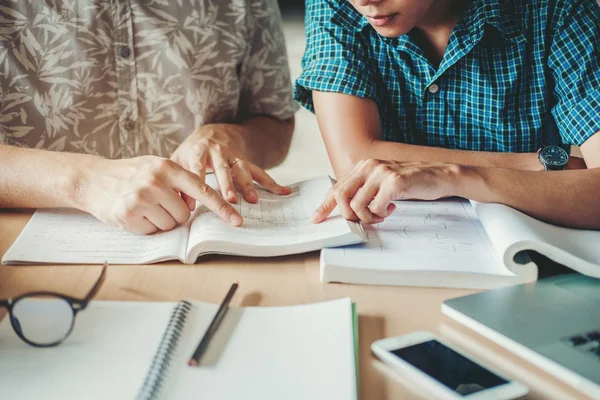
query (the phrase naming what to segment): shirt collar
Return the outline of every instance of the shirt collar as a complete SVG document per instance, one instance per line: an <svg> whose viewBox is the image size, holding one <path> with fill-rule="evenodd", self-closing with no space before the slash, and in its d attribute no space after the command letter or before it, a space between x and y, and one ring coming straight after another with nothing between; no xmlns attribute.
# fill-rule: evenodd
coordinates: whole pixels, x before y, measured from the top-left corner
<svg viewBox="0 0 600 400"><path fill-rule="evenodd" d="M479 41L483 36L486 25L493 26L501 35L505 40L514 43L519 43L527 41L526 37L523 32L522 21L515 13L515 6L513 0L473 0L471 4L463 15L457 26L457 28L465 31L470 37L472 41Z"/></svg>
<svg viewBox="0 0 600 400"><path fill-rule="evenodd" d="M479 41L483 35L486 24L490 25L497 29L505 40L515 43L525 42L526 38L518 17L514 15L514 5L511 0L474 0L463 15L458 25L461 28L469 35L472 41ZM359 32L369 25L368 21L346 0L341 0L340 4L331 19L331 22L337 25L343 26L355 32ZM405 42L407 38L400 37L400 42Z"/></svg>
<svg viewBox="0 0 600 400"><path fill-rule="evenodd" d="M362 31L366 27L370 25L364 16L363 16L350 4L348 0L341 0L339 7L334 13L331 19L331 23L345 27L353 31L358 32Z"/></svg>

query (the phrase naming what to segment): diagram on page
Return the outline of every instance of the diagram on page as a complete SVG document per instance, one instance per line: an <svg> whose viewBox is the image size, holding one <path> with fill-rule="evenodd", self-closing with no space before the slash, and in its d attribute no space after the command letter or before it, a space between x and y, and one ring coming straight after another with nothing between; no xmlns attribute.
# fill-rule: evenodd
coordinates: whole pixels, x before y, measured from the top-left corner
<svg viewBox="0 0 600 400"><path fill-rule="evenodd" d="M469 216L462 208L462 203L446 203L432 202L422 203L413 202L409 203L399 203L396 212L382 223L366 228L369 239L368 246L373 249L387 250L402 249L408 246L412 249L416 246L443 252L457 253L462 252L470 252L481 245L481 239L473 222Z"/></svg>
<svg viewBox="0 0 600 400"><path fill-rule="evenodd" d="M327 251L331 260L341 257L340 265L380 265L427 266L438 269L478 270L483 265L496 265L497 261L493 247L473 209L468 200L449 199L436 201L404 201L396 202L397 207L393 214L380 224L364 226L369 240L365 243Z"/></svg>

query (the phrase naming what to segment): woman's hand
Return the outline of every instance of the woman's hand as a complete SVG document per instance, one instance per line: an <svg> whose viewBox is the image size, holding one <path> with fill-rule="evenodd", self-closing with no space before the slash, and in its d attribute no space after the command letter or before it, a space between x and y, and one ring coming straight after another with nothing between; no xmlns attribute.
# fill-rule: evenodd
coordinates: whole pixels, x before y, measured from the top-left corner
<svg viewBox="0 0 600 400"><path fill-rule="evenodd" d="M279 185L262 169L246 159L243 144L244 126L232 124L208 124L194 131L176 150L170 158L178 164L199 176L203 183L207 171L213 171L218 181L223 198L230 202L236 202L238 198L234 187L238 186L247 202L255 203L259 200L254 187L253 181L257 182L267 190L279 195L289 194L291 189ZM190 204L193 200L184 195L185 201Z"/></svg>
<svg viewBox="0 0 600 400"><path fill-rule="evenodd" d="M360 221L371 224L381 222L395 210L394 200L411 199L432 200L453 195L452 191L453 185L463 173L461 166L452 164L421 162L404 162L373 160L360 161L347 176L338 182L329 190L324 201L313 216L313 222L320 223L338 206L343 217L353 221Z"/></svg>

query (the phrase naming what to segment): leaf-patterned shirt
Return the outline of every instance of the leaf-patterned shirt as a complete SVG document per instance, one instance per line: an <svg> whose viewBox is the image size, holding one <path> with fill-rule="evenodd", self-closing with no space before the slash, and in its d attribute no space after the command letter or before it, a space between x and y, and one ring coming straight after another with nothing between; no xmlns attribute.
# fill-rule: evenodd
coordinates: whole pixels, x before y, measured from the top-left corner
<svg viewBox="0 0 600 400"><path fill-rule="evenodd" d="M267 115L283 120L292 117L298 107L292 98L291 83L277 0L8 0L0 2L0 142L30 147L96 154L111 158L122 158L150 154L168 157L195 128L207 123L236 123L254 115Z"/></svg>

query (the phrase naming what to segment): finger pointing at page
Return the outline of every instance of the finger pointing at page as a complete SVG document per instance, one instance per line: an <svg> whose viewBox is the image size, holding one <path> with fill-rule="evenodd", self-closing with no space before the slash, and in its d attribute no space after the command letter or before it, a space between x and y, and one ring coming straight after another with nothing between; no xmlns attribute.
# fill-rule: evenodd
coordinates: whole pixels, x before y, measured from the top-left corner
<svg viewBox="0 0 600 400"><path fill-rule="evenodd" d="M331 213L335 208L337 204L335 198L333 189L330 189L327 193L325 199L319 208L316 210L311 219L313 223L319 223L325 220Z"/></svg>
<svg viewBox="0 0 600 400"><path fill-rule="evenodd" d="M243 222L241 215L211 187L203 181L195 174L182 168L180 168L172 184L176 185L178 190L199 201L225 221L235 226L241 226Z"/></svg>

